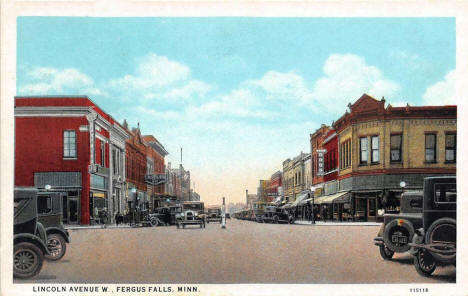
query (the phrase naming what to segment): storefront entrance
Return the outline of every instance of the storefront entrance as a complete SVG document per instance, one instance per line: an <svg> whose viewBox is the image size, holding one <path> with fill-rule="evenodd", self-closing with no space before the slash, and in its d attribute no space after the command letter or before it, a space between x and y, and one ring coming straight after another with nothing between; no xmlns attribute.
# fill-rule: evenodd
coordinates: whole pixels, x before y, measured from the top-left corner
<svg viewBox="0 0 468 296"><path fill-rule="evenodd" d="M80 192L78 191L66 191L67 194L62 197L62 205L63 223L66 224L79 224L80 210Z"/></svg>

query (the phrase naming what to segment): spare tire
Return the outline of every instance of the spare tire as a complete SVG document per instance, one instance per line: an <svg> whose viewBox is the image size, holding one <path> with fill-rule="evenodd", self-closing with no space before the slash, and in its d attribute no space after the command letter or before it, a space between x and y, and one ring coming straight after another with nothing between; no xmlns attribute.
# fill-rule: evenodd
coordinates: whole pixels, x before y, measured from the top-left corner
<svg viewBox="0 0 468 296"><path fill-rule="evenodd" d="M385 227L383 237L385 245L391 250L400 253L408 251L411 247L407 244L412 240L414 234L414 230L413 226L411 222L405 219L395 219L388 223Z"/></svg>
<svg viewBox="0 0 468 296"><path fill-rule="evenodd" d="M431 244L435 242L448 242L453 244L456 250L456 220L452 218L440 218L432 223L429 227L426 233L425 238L425 244ZM453 264L456 258L456 253L450 254L444 254L431 252L431 255L437 260L444 263Z"/></svg>

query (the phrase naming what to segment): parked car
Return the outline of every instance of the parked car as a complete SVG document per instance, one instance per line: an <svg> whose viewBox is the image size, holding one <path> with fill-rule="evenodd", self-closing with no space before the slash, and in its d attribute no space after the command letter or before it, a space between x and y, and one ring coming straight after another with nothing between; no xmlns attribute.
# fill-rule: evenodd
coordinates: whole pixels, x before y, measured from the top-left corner
<svg viewBox="0 0 468 296"><path fill-rule="evenodd" d="M213 208L209 208L206 213L206 221L207 223L211 222L215 222L222 223L221 210L221 208L219 207L211 207Z"/></svg>
<svg viewBox="0 0 468 296"><path fill-rule="evenodd" d="M204 203L202 202L191 201L183 202L182 209L181 213L176 214L176 224L177 228L185 228L186 225L198 225L202 228L205 228L205 224Z"/></svg>
<svg viewBox="0 0 468 296"><path fill-rule="evenodd" d="M374 240L375 245L379 246L380 253L383 259L390 260L393 256L395 252L399 253L408 252L411 246L407 245L411 242L415 229L422 227L422 209L423 191L410 191L402 193L400 203L400 214L384 214L384 222L381 227L377 236Z"/></svg>
<svg viewBox="0 0 468 296"><path fill-rule="evenodd" d="M225 213L225 218L227 219L231 219L231 214L229 213Z"/></svg>
<svg viewBox="0 0 468 296"><path fill-rule="evenodd" d="M289 213L288 210L275 206L266 206L264 210L264 213L262 217L262 221L265 223L276 223L274 224L282 223L286 223L293 224L295 220L294 221L294 216Z"/></svg>
<svg viewBox="0 0 468 296"><path fill-rule="evenodd" d="M19 187L14 188L14 236L13 241L14 245L13 252L13 276L19 278L28 278L39 274L43 265L44 256L50 254L46 244L47 240L47 235L44 226L38 221L37 208L37 189L33 188Z"/></svg>
<svg viewBox="0 0 468 296"><path fill-rule="evenodd" d="M416 230L412 241L410 244L413 257L413 261L416 271L423 276L430 276L434 271L438 265L456 265L456 200L457 196L455 176L446 176L444 177L429 177L424 180L422 219L422 227Z"/></svg>
<svg viewBox="0 0 468 296"><path fill-rule="evenodd" d="M70 236L68 231L63 227L63 209L62 202L64 193L58 192L38 192L37 199L38 220L45 228L47 236L47 246L50 254L45 256L46 259L55 261L60 259L65 255L67 247L67 243L70 243Z"/></svg>

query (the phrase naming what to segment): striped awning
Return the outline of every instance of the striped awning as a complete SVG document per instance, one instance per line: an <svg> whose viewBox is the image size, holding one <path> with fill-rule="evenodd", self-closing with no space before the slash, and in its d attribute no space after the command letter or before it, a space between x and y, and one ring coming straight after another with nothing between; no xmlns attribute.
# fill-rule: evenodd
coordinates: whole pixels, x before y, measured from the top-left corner
<svg viewBox="0 0 468 296"><path fill-rule="evenodd" d="M340 203L346 203L349 197L349 192L347 191L344 192L340 192L335 194L323 196L319 197L314 200L314 204L323 204Z"/></svg>

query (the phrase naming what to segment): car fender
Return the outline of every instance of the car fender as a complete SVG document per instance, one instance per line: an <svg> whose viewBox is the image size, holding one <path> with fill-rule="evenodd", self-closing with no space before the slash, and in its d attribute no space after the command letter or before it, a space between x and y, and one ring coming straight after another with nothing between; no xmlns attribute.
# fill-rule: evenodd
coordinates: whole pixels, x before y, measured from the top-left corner
<svg viewBox="0 0 468 296"><path fill-rule="evenodd" d="M70 243L70 236L67 230L61 228L55 227L50 227L46 228L47 237L49 234L56 233L62 235L67 243Z"/></svg>
<svg viewBox="0 0 468 296"><path fill-rule="evenodd" d="M41 250L45 255L49 255L50 253L45 243L46 242L43 242L41 238L35 235L28 233L22 233L14 235L14 244L22 242L29 242L34 244L41 249Z"/></svg>
<svg viewBox="0 0 468 296"><path fill-rule="evenodd" d="M412 244L422 244L424 240L424 229L422 228L415 230L415 232L412 239ZM409 251L410 254L414 256L416 256L418 252L419 248L417 248L412 246Z"/></svg>

